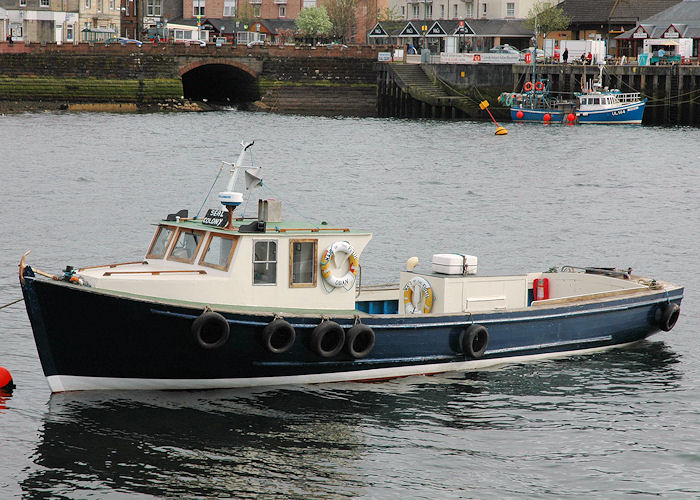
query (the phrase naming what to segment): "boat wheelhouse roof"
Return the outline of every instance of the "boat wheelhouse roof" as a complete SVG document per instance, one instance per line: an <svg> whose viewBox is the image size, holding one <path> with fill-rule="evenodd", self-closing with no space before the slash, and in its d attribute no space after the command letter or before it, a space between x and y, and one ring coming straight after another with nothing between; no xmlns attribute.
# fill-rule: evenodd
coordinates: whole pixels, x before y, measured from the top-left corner
<svg viewBox="0 0 700 500"><path fill-rule="evenodd" d="M358 230L354 230L347 227L338 227L329 225L323 222L318 224L307 222L286 221L276 222L266 222L266 232L259 231L241 232L240 228L251 223L258 222L257 218L234 219L233 224L233 230L230 230L212 225L204 224L202 219L183 219L174 221L162 220L153 223L156 225L164 225L181 227L224 234L250 235L271 234L280 233L284 234L311 233L321 233L325 235L331 234L368 234L368 231Z"/></svg>

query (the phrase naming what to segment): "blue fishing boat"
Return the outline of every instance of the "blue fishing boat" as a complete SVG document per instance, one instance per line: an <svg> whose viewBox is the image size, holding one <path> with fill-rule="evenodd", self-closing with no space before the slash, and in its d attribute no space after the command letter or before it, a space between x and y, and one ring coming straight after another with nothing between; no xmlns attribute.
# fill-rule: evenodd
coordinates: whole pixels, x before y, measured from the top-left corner
<svg viewBox="0 0 700 500"><path fill-rule="evenodd" d="M547 123L560 123L575 120L576 101L572 99L566 99L561 96L554 96L550 91L549 80L541 79L534 82L526 82L521 93L503 93L498 97L498 102L510 107L511 121Z"/></svg>
<svg viewBox="0 0 700 500"><path fill-rule="evenodd" d="M580 93L576 94L578 102L576 113L576 119L579 123L602 124L641 124L646 104L647 98L642 99L639 92L624 93L617 89L610 89L602 86L602 72L603 68L601 65L598 81L593 82Z"/></svg>
<svg viewBox="0 0 700 500"><path fill-rule="evenodd" d="M261 181L261 169L242 166L249 142L234 162L223 165L231 174L227 188L218 195L221 206L209 209L204 216L191 217L183 210L157 221L155 233L142 258L129 262L73 268L52 275L20 260L19 277L41 364L51 391L123 389L197 389L370 380L440 372L476 370L496 365L588 353L630 345L655 333L672 329L679 317L684 290L681 286L633 274L630 269L564 267L509 276L481 276L476 256L437 252L423 269L415 256L397 269L398 284L368 285L362 274L362 254L371 237L370 232L343 227L283 221L280 202L260 199L257 218L234 217L244 190L234 191L238 182L253 190Z"/></svg>
<svg viewBox="0 0 700 500"><path fill-rule="evenodd" d="M548 81L544 79L526 82L521 93L502 93L497 100L510 108L511 120L519 122L601 124L641 124L647 100L637 92L624 93L617 89L611 89L602 86L602 76L603 66L600 66L600 73L597 81L582 84L582 92L574 93L574 98L569 99L560 94L555 96L550 90Z"/></svg>

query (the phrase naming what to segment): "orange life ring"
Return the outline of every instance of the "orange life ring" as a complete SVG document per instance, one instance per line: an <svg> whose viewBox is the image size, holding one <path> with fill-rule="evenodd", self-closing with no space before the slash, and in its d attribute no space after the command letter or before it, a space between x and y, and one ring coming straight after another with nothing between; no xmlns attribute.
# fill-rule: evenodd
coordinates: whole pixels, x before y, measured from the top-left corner
<svg viewBox="0 0 700 500"><path fill-rule="evenodd" d="M530 91L533 89L533 85L532 82L529 81L525 83L523 88L524 88L525 91Z"/></svg>
<svg viewBox="0 0 700 500"><path fill-rule="evenodd" d="M540 81L538 81L535 85L535 89L539 91L543 90L544 86L542 82Z"/></svg>

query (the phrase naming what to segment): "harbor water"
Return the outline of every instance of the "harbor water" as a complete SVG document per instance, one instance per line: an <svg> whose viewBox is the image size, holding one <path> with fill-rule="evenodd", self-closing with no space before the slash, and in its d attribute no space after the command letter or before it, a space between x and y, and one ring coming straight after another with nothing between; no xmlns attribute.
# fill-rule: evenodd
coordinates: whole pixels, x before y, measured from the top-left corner
<svg viewBox="0 0 700 500"><path fill-rule="evenodd" d="M505 124L510 134L496 137L491 123L325 118L224 111L204 114L118 114L44 113L0 116L0 229L0 365L11 371L17 387L11 395L0 395L0 498L245 497L284 498L626 498L637 494L696 499L700 494L700 357L696 335L700 334L700 129L629 126L556 126ZM366 229L375 234L361 258L363 284L396 282L408 257L419 256L419 269L428 269L432 253L463 252L479 256L479 274L513 274L565 265L631 268L636 273L685 285L686 293L677 327L627 349L474 372L410 377L388 381L238 390L154 392L98 392L50 394L42 372L23 302L3 307L21 297L16 267L24 251L32 249L28 263L44 271L142 259L158 219L182 209L216 208L215 193L226 185L222 179L205 202L222 160L233 161L241 141L254 139L253 162L263 168L264 186L252 192L244 212L255 215L258 198L282 199L284 217ZM65 310L76 324L81 322L81 310Z"/></svg>

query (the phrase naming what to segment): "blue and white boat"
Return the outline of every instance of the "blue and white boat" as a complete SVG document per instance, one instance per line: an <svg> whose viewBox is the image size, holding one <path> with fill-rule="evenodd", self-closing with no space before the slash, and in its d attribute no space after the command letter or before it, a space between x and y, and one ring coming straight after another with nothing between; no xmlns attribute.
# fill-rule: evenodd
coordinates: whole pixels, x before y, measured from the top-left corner
<svg viewBox="0 0 700 500"><path fill-rule="evenodd" d="M414 256L397 270L398 284L370 286L362 275L361 257L372 235L362 229L283 221L279 201L260 200L257 218L246 219L233 217L241 193L233 190L241 172L251 190L261 180L260 170L241 166L250 144L245 144L237 160L225 166L233 173L227 189L218 196L224 206L210 209L204 217L188 217L185 210L159 221L144 257L131 262L67 269L54 276L20 260L19 277L43 370L52 392L115 389L207 389L252 386L371 380L441 372L477 370L496 365L588 353L630 345L660 331L670 331L678 320L684 291L681 286L612 269L565 267L561 269L507 276L480 276L476 257L465 254L435 254L430 265L422 268Z"/></svg>
<svg viewBox="0 0 700 500"><path fill-rule="evenodd" d="M560 96L552 96L547 79L526 83L522 93L502 93L497 100L509 107L512 121L545 123L616 124L641 124L647 100L637 92L624 93L617 89L610 89L602 86L602 65L598 80L585 85L581 92L574 95L575 99L567 99Z"/></svg>
<svg viewBox="0 0 700 500"><path fill-rule="evenodd" d="M593 83L582 92L576 94L578 103L575 115L578 123L603 124L641 124L646 104L647 98L642 99L639 92L624 93L619 90L602 87L602 65L598 82Z"/></svg>
<svg viewBox="0 0 700 500"><path fill-rule="evenodd" d="M550 90L548 81L544 79L526 83L521 93L503 93L498 97L498 102L510 107L511 120L522 122L555 123L561 123L575 120L576 101L558 96L553 96Z"/></svg>

